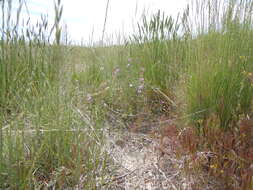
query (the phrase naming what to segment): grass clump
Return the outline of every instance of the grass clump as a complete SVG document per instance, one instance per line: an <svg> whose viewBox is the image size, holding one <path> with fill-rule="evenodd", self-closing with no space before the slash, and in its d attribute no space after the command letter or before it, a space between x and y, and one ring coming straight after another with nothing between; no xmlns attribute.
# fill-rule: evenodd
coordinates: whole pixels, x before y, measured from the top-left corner
<svg viewBox="0 0 253 190"><path fill-rule="evenodd" d="M99 183L103 184L104 167L107 160L104 151L101 150L103 140L101 130L98 129L96 119L91 120L88 111L82 107L81 99L84 99L84 95L80 96L80 89L75 88L70 76L73 75L74 65L68 65L69 54L71 50L66 44L62 44L61 40L61 36L66 34L61 34L61 19L63 7L60 0L55 2L55 23L51 29L46 17L42 16L42 20L35 27L27 20L27 27L23 27L19 24L24 1L19 1L19 6L15 16L12 8L12 1L1 1L2 27L1 31L0 52L0 120L1 124L0 133L0 189L37 189L54 188L61 189L78 187L88 189L95 189ZM16 16L17 20L12 19Z"/></svg>
<svg viewBox="0 0 253 190"><path fill-rule="evenodd" d="M223 180L223 187L230 189L252 189L252 129L253 67L252 15L253 3L247 0L222 2L216 0L196 1L188 6L182 16L175 19L166 16L159 11L148 19L147 14L138 25L138 31L123 45L81 47L62 44L60 23L62 11L61 1L55 2L55 26L50 29L45 18L34 31L30 28L17 31L18 22L11 26L11 4L1 0L3 18L2 22L3 30L0 43L0 105L2 126L0 132L0 188L23 189L46 188L53 187L59 189L78 186L87 189L95 189L104 183L107 158L102 148L104 143L101 128L106 121L115 121L123 125L136 121L137 125L147 120L150 115L169 117L175 121L177 116L185 119L187 127L177 137L175 128L170 129L175 137L181 141L183 152L190 155L189 167L193 171L205 171L210 175ZM198 160L199 152L206 153L207 162L202 163L203 159ZM17 14L18 18L22 7L21 2ZM55 32L54 38L49 31Z"/></svg>
<svg viewBox="0 0 253 190"><path fill-rule="evenodd" d="M179 72L178 68L181 68L182 65L179 57L181 52L178 48L180 43L178 34L179 28L179 21L164 15L159 10L156 14L152 15L149 20L144 14L142 21L138 25L138 34L134 35L132 39L132 43L134 44L131 49L131 56L138 60L138 62L142 64L143 69L145 70L144 74L145 80L150 86L164 90L172 87L179 76Z"/></svg>
<svg viewBox="0 0 253 190"><path fill-rule="evenodd" d="M222 186L226 189L252 189L252 171L250 168L253 162L249 152L252 148L253 144L249 138L252 134L251 130L252 104L253 93L251 76L252 68L252 2L248 1L238 1L219 3L216 1L194 1L196 10L193 9L196 20L192 20L188 17L188 26L184 29L188 32L192 22L197 23L197 29L192 29L188 46L195 51L188 51L187 59L189 63L188 72L188 79L186 79L184 92L186 113L190 115L188 122L191 127L187 128L183 133L182 138L182 144L186 146L189 151L193 153L192 163L199 159L195 168L207 171L212 176L222 179ZM201 153L207 153L204 157L195 159L197 154L199 158ZM207 162L203 163L203 159L207 159ZM188 11L187 15L192 15ZM248 134L245 136L245 130Z"/></svg>
<svg viewBox="0 0 253 190"><path fill-rule="evenodd" d="M245 74L251 72L250 68L252 59L251 51L252 42L251 38L252 32L248 24L253 22L249 20L238 21L238 17L242 12L246 15L251 13L246 11L253 5L247 4L240 3L236 4L230 4L224 13L221 23L216 23L220 27L214 32L212 28L195 40L192 45L196 47L197 50L195 54L191 55L196 62L192 62L189 75L191 76L187 88L188 113L193 113L204 109L203 114L199 114L197 119L205 119L211 114L216 114L220 121L221 128L227 129L234 119L238 121L238 115L243 114L249 114L251 105L252 94L252 90L249 79ZM234 14L234 17L230 18L230 14ZM212 10L207 10L210 12L209 17L213 18L210 16Z"/></svg>
<svg viewBox="0 0 253 190"><path fill-rule="evenodd" d="M188 127L180 133L181 142L186 152L192 156L192 162L196 163L196 156L200 152L211 153L207 163L198 162L193 170L203 170L211 175L223 180L223 187L230 189L237 188L252 189L251 170L246 169L251 167L252 161L250 151L253 145L250 139L252 132L252 100L253 96L252 79L252 1L237 1L221 2L214 0L196 1L189 5L181 17L176 20L166 16L159 11L149 19L145 15L139 24L137 33L130 38L124 46L96 47L86 51L87 69L76 78L80 81L80 85L86 84L85 92L89 100L89 105L93 113L111 121L113 113L117 116L116 120L133 121L140 123L151 115L166 115L166 117L177 117L185 119Z"/></svg>

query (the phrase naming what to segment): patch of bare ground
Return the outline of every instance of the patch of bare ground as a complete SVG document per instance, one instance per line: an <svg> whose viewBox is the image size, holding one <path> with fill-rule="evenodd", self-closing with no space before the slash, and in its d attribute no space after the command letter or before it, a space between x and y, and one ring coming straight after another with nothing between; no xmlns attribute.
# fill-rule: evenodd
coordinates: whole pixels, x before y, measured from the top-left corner
<svg viewBox="0 0 253 190"><path fill-rule="evenodd" d="M176 155L172 147L174 143L168 139L166 146L166 152L161 151L160 146L161 142L159 136L155 137L147 133L131 132L127 130L117 131L118 132L108 130L106 133L107 142L105 146L113 162L113 167L114 169L111 175L108 179L106 183L102 185L101 189L120 190L195 190L202 189L208 190L219 189L217 184L211 178L207 180L208 176L202 173L185 172L185 164L187 161L187 156L180 156ZM208 183L204 183L204 181L208 181Z"/></svg>

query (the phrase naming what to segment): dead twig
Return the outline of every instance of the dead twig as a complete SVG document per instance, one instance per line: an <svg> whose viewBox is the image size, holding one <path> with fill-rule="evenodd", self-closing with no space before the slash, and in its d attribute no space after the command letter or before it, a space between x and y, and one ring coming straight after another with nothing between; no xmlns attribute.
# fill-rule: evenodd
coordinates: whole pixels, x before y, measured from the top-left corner
<svg viewBox="0 0 253 190"><path fill-rule="evenodd" d="M138 168L135 169L123 175L116 177L113 178L113 179L106 183L102 184L102 186L104 186L112 183L116 181L118 181L132 174L138 170L140 169Z"/></svg>
<svg viewBox="0 0 253 190"><path fill-rule="evenodd" d="M169 181L170 186L175 190L179 189L177 188L176 187L173 183L172 183L170 178L168 178L164 172L160 169L157 163L155 164L154 165L158 172L162 174L162 175L167 181L168 183Z"/></svg>

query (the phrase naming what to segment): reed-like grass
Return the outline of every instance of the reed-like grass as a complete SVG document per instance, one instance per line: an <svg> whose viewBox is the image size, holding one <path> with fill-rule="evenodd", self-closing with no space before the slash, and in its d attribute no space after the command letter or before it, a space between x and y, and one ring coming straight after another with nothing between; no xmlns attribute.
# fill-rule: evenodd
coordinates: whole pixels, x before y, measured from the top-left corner
<svg viewBox="0 0 253 190"><path fill-rule="evenodd" d="M212 0L200 1L196 0L192 2L176 20L166 16L159 11L151 17L146 16L138 23L137 33L130 38L125 46L93 49L94 57L87 58L91 64L87 70L77 77L81 84L88 84L94 87L90 97L91 105L99 106L104 114L106 110L104 104L120 116L128 118L141 112L156 114L159 107L164 106L164 101L170 108L167 115L176 114L185 119L192 135L187 138L196 143L195 149L190 148L190 152L211 150L217 157L210 162L217 167L214 174L224 181L224 188L230 188L240 181L237 187L247 189L252 188L252 183L249 179L253 175L246 169L253 160L248 156L252 143L248 140L252 132L248 132L253 123L240 125L240 123L250 123L252 115L252 100L253 96L252 81L252 56L253 40L252 35L253 28L252 18L253 2L248 0L238 1L222 1ZM226 159L230 161L228 165L223 165ZM212 176L213 169L209 168ZM232 157L231 152L236 152ZM243 131L247 131L248 137ZM180 123L181 128L185 126ZM237 145L232 143L238 141ZM241 162L242 158L246 162Z"/></svg>
<svg viewBox="0 0 253 190"><path fill-rule="evenodd" d="M107 159L102 149L102 137L95 118L92 121L87 111L82 107L80 103L85 96L80 96L79 89L75 88L70 76L74 73L74 65L71 65L70 54L71 49L65 44L61 43L61 36L66 34L61 34L61 17L63 8L60 0L55 2L55 22L53 26L50 26L46 18L42 17L42 20L35 26L27 20L27 27L21 25L20 17L23 6L23 1L20 1L17 12L11 9L12 5L12 1L0 1L2 20L0 50L0 116L1 121L0 138L0 189L31 189L52 188L61 189L74 187L78 184L80 188L89 189L94 189L99 183L102 184L104 165ZM97 180L98 177L102 177L100 181ZM13 17L17 18L16 22Z"/></svg>
<svg viewBox="0 0 253 190"><path fill-rule="evenodd" d="M189 71L190 78L187 85L187 92L186 92L188 108L188 113L192 113L202 110L204 111L200 114L194 119L206 119L211 114L216 114L220 121L220 127L225 129L229 128L229 126L233 121L238 120L238 116L241 114L249 114L251 109L252 89L250 85L251 81L247 75L251 72L252 58L252 20L251 16L252 12L252 3L236 2L230 4L221 6L225 8L222 17L215 23L216 29L208 25L206 28L199 29L201 32L197 38L189 42L191 47L196 50L189 57L190 68ZM199 19L205 20L209 23L216 19L217 13L213 11L216 5L217 1L208 1L200 3L204 8L209 5L209 9L203 9L199 14ZM202 16L205 18L200 17L204 13L210 17ZM217 9L221 9L219 6ZM243 19L241 15L244 15Z"/></svg>
<svg viewBox="0 0 253 190"><path fill-rule="evenodd" d="M103 144L101 129L105 121L133 119L140 113L157 114L161 107L167 106L168 110L161 109L163 114L177 115L185 119L193 135L188 138L200 143L190 153L209 149L217 155L217 159L213 161L224 173L218 177L224 180L227 188L238 179L242 181L239 187L252 187L249 181L243 179L244 173L252 160L245 155L251 146L249 139L250 133L243 135L248 125L239 125L247 118L252 118L253 78L253 44L252 1L248 0L234 1L194 0L177 19L167 16L159 11L151 17L145 15L138 25L137 32L123 45L104 47L75 47L61 43L61 20L62 8L60 0L55 3L55 24L53 29L49 27L46 18L33 31L32 26L20 31L18 23L11 25L11 1L1 1L2 11L2 28L0 46L0 107L1 111L0 150L0 188L23 189L31 189L51 186L59 189L73 187L81 182L81 187L85 189L96 189L98 184L102 184L107 158L101 148ZM244 159L246 163L236 161L231 155L231 151ZM230 142L229 137L240 143L219 146L223 143ZM224 159L230 159L231 165L222 166ZM18 19L22 6L22 2L16 14ZM231 170L234 177L228 177ZM222 138L216 136L222 133ZM116 114L116 119L112 114Z"/></svg>
<svg viewBox="0 0 253 190"><path fill-rule="evenodd" d="M179 36L179 16L176 20L171 17L167 16L159 11L156 14L152 15L149 20L148 15L144 15L141 22L138 25L138 34L134 35L131 40L131 44L137 44L131 47L131 56L135 58L138 62L142 64L143 69L145 69L144 76L147 83L154 88L159 88L165 90L172 87L175 83L178 78L180 73L179 68L183 70L182 62L180 58L182 51L179 50L180 45Z"/></svg>

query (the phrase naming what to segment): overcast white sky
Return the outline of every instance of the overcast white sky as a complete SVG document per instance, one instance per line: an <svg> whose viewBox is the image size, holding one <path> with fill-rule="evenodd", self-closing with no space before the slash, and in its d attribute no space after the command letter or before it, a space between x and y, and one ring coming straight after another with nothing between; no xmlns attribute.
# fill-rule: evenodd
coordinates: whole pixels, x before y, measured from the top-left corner
<svg viewBox="0 0 253 190"><path fill-rule="evenodd" d="M150 13L158 10L159 9L163 11L168 15L176 16L178 12L183 10L187 4L188 0L109 0L109 8L106 27L106 33L115 35L119 33L129 34L133 32L133 24L140 20L142 14L144 9ZM67 24L68 30L69 35L73 41L80 42L82 38L82 40L87 42L91 36L93 31L93 40L97 41L101 39L103 27L106 6L107 0L62 0L62 4L64 5L63 16L62 21ZM49 14L49 19L53 21L54 17L54 0L45 0L41 1L35 0L26 0L30 14L30 16L34 21L40 18L40 14ZM13 0L17 2L19 0Z"/></svg>

